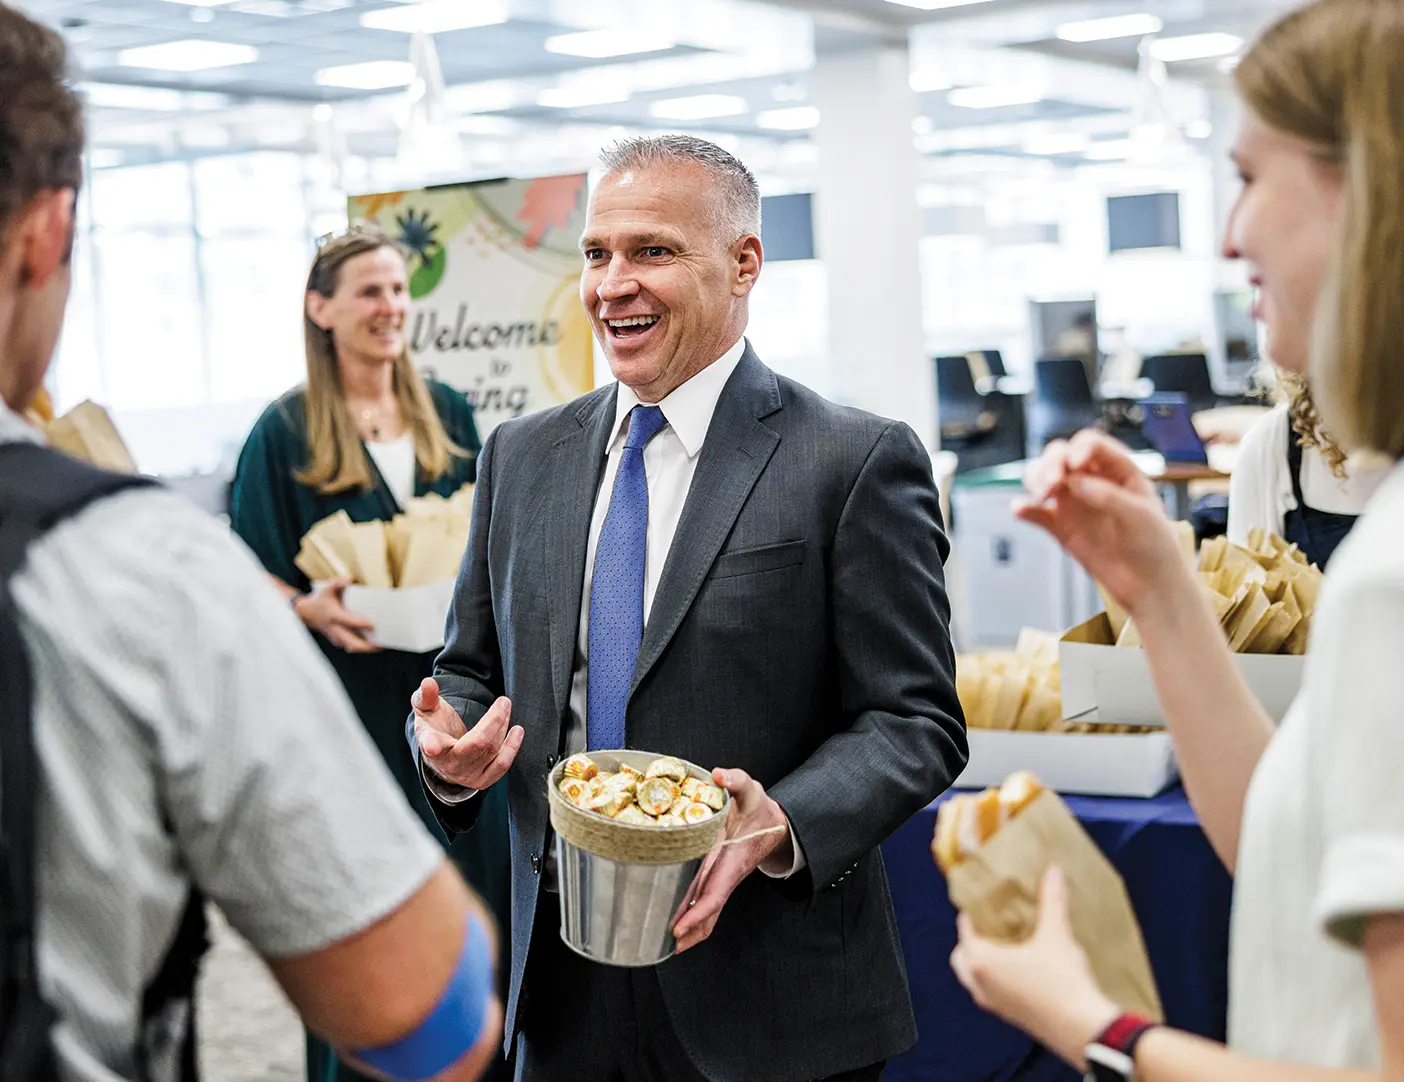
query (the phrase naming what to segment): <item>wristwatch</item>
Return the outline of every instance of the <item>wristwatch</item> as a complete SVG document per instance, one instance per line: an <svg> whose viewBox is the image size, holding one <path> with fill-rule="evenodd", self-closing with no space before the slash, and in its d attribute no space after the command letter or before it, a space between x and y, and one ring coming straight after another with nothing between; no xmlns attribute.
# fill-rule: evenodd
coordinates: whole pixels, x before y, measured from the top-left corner
<svg viewBox="0 0 1404 1082"><path fill-rule="evenodd" d="M1134 1082L1134 1049L1141 1037L1158 1024L1143 1016L1131 1013L1124 1013L1111 1023L1094 1042L1083 1049L1087 1067L1084 1077L1085 1082Z"/></svg>

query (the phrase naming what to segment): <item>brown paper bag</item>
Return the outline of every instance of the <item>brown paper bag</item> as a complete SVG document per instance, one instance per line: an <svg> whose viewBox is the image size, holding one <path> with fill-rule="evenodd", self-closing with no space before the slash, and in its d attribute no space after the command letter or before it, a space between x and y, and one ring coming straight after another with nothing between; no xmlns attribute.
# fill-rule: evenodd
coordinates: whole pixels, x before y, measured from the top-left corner
<svg viewBox="0 0 1404 1082"><path fill-rule="evenodd" d="M1019 942L1031 935L1037 922L1039 884L1047 868L1055 864L1063 870L1068 885L1071 922L1074 935L1088 955L1093 973L1101 989L1120 1007L1160 1021L1163 1011L1140 930L1121 878L1056 793L1046 791L1002 827L981 848L951 869L947 880L952 903L970 918L979 934L1002 941Z"/></svg>
<svg viewBox="0 0 1404 1082"><path fill-rule="evenodd" d="M135 474L137 470L135 463L106 409L86 399L64 415L51 421L45 428L48 443L59 450L104 469L127 474Z"/></svg>
<svg viewBox="0 0 1404 1082"><path fill-rule="evenodd" d="M387 554L387 546L384 523L377 519L368 522L353 524L349 535L353 550L355 577L357 582L369 587L390 588L393 584Z"/></svg>

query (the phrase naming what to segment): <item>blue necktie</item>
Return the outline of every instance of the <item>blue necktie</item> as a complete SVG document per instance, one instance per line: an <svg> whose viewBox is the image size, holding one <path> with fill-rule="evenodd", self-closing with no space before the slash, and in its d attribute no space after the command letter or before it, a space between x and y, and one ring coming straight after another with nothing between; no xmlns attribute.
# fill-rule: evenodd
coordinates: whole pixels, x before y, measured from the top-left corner
<svg viewBox="0 0 1404 1082"><path fill-rule="evenodd" d="M643 630L643 609L648 510L648 489L643 457L644 447L666 422L658 406L635 406L631 412L627 437L596 552L592 579L588 634L587 749L624 748L626 707Z"/></svg>

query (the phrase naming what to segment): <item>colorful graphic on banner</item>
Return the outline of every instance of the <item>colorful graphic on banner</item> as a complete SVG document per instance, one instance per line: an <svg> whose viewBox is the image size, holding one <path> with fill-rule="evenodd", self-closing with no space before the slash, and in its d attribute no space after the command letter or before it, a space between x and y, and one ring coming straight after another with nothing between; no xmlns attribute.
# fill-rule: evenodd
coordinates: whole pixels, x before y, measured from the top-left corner
<svg viewBox="0 0 1404 1082"><path fill-rule="evenodd" d="M572 399L593 387L593 338L578 295L580 257L577 245L584 223L587 177L582 174L535 179L475 182L350 198L349 219L371 221L402 242L409 253L410 289L413 305L410 332L411 354L426 373L462 390L477 412L478 431L484 439L499 422Z"/></svg>

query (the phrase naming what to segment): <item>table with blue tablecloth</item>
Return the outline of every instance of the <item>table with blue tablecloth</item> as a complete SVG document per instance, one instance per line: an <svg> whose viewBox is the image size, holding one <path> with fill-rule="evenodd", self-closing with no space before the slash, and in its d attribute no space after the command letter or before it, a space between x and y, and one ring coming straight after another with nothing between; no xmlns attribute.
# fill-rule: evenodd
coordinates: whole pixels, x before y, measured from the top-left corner
<svg viewBox="0 0 1404 1082"><path fill-rule="evenodd" d="M1067 804L1123 877L1142 929L1169 1024L1210 1038L1224 1039L1231 879L1211 849L1181 788L1176 788L1151 799L1065 797ZM1077 1073L1023 1035L980 1010L955 979L948 962L955 942L955 917L941 873L931 858L930 845L939 800L909 821L882 848L901 935L919 1033L918 1046L892 1062L882 1077L888 1082L1077 1082Z"/></svg>

